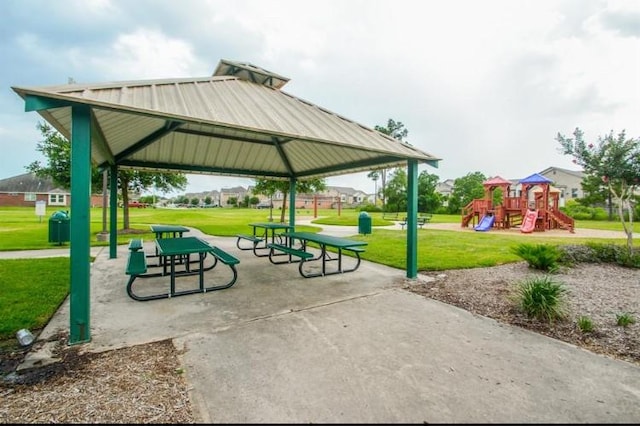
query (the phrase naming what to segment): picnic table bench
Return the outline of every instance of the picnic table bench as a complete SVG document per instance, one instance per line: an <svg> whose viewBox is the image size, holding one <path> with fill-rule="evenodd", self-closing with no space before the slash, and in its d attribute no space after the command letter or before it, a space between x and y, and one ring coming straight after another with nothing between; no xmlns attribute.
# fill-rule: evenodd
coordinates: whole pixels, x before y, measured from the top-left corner
<svg viewBox="0 0 640 426"><path fill-rule="evenodd" d="M422 229L423 226L431 220L432 216L431 214L424 214L426 215L422 215L417 218L417 225ZM407 219L406 215L400 223L400 224L403 230L405 228L404 227L407 223Z"/></svg>
<svg viewBox="0 0 640 426"><path fill-rule="evenodd" d="M268 243L274 244L283 242L282 238L278 232L291 230L292 226L283 223L273 222L258 222L249 224L252 228L252 234L237 234L236 247L241 250L252 250L255 256L260 257L265 257L270 255L270 250L268 246ZM252 246L246 246L246 244L241 244L242 241L250 241Z"/></svg>
<svg viewBox="0 0 640 426"><path fill-rule="evenodd" d="M364 241L354 240L326 235L317 233L301 232L289 232L281 234L288 239L288 245L272 243L268 244L270 250L269 257L272 264L294 263L299 262L298 270L302 277L308 278L350 272L357 270L361 262L360 253L365 252L363 247L368 243ZM347 268L343 268L343 251L352 252L357 259L354 266ZM317 256L311 252L307 251L307 242L312 242L318 244L320 248L320 252ZM321 266L320 271L314 272L309 268L305 267L312 261L321 261ZM327 263L331 261L337 261L337 268L333 270L327 270ZM272 257L279 255L275 252L289 256L287 260L277 260ZM332 257L330 253L327 249L329 247L337 249L337 257ZM300 242L300 248L293 247L296 239Z"/></svg>
<svg viewBox="0 0 640 426"><path fill-rule="evenodd" d="M399 212L383 212L383 214L382 219L387 220L397 221L399 216Z"/></svg>
<svg viewBox="0 0 640 426"><path fill-rule="evenodd" d="M142 249L136 247L142 247L142 239L131 240L129 246L130 250L125 271L129 278L126 288L129 296L133 299L139 301L144 301L175 297L188 294L201 293L224 289L232 286L237 279L237 271L236 266L240 261L236 257L217 246L213 246L197 237L188 237L184 238L168 238L156 239L156 244L158 248L163 268L161 272L148 273L147 257ZM151 285L147 287L147 294L141 294L133 289L137 278L147 278L170 276L170 286L169 291L154 291L148 290ZM216 267L220 263L229 266L231 273L231 278L223 284L211 285L206 287L204 281L204 272L211 270ZM198 287L176 291L176 277L198 275ZM191 254L198 254L198 268L192 268L189 261L183 264L184 270L176 270L176 258L181 259ZM204 261L207 254L211 254L213 260L211 265L205 266Z"/></svg>

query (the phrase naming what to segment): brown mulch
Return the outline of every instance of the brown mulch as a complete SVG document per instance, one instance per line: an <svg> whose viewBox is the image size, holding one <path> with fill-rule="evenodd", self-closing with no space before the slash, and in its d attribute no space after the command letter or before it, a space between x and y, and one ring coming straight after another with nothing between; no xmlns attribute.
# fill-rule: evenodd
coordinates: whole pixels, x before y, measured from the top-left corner
<svg viewBox="0 0 640 426"><path fill-rule="evenodd" d="M5 376L0 386L0 422L5 423L195 423L193 412L188 393L188 386L179 359L179 352L169 340L104 352L81 354L76 346L69 346L64 336L60 334L55 355L60 358L60 362L19 374L11 373Z"/></svg>

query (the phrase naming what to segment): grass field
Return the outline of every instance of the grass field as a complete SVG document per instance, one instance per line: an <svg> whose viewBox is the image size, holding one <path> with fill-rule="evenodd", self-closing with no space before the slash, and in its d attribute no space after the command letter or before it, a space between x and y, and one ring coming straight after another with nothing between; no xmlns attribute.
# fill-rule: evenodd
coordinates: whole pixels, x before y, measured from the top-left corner
<svg viewBox="0 0 640 426"><path fill-rule="evenodd" d="M0 295L0 339L13 339L17 330L24 328L36 330L44 326L68 294L69 276L69 258L0 260L0 277L3 283L3 291ZM437 230L425 228L418 230L418 270L439 270L493 266L522 260L510 251L513 246L522 242L522 238L497 233L474 233ZM269 221L269 210L229 208L191 209L145 209L130 209L130 227L140 232L136 237L153 240L154 236L149 230L150 224L175 224L198 228L204 233L219 236L232 236L249 231L248 223ZM369 242L362 259L398 268L406 267L406 231L379 229L375 227L393 224L382 219L382 213L370 213L373 229L370 235L357 235L359 211L343 209L339 216L336 210L319 210L317 224L355 226L353 239L362 239ZM45 217L37 217L33 208L0 208L0 251L55 248L60 246L49 242L49 218L57 209L48 208ZM93 208L90 216L91 246L108 245L96 237L103 229L102 208ZM578 221L576 227L622 231L622 224L615 222ZM589 239L552 237L536 240L548 244L581 244ZM460 223L460 215L433 215L430 223ZM128 244L132 234L118 232L118 244ZM296 218L313 218L313 210L297 210ZM317 231L319 227L299 226L296 230ZM273 220L280 221L280 210L273 209ZM597 241L624 244L624 239L606 240ZM119 209L118 224L122 227L122 209Z"/></svg>

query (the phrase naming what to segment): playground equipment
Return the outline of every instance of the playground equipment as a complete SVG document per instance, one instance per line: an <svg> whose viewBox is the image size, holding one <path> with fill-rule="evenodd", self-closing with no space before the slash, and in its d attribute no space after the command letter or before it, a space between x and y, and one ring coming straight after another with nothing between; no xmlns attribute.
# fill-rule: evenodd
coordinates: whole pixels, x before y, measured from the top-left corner
<svg viewBox="0 0 640 426"><path fill-rule="evenodd" d="M519 195L511 187L511 182L498 176L483 182L484 190L484 198L473 200L462 209L462 219L461 224L464 229L472 224L477 231L476 223L481 226L482 219L489 216L493 217L493 224L485 230L493 228L504 229L520 226L522 232L544 231L554 229L564 229L574 232L574 220L559 210L559 190L550 186L552 181L539 174L533 174L519 181L521 187ZM495 189L502 189L502 203L494 205L493 199ZM526 218L529 213L531 223L524 224ZM528 212L536 212L535 220L533 220L533 214Z"/></svg>
<svg viewBox="0 0 640 426"><path fill-rule="evenodd" d="M495 221L495 216L492 215L494 214L488 213L487 215L483 216L478 225L477 224L474 228L475 231L488 231L493 225Z"/></svg>

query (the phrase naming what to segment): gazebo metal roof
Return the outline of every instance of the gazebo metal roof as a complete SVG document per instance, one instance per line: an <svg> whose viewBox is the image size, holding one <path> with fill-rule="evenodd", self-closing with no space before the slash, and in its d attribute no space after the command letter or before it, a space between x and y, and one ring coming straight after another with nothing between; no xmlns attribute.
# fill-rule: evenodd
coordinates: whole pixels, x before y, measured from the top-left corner
<svg viewBox="0 0 640 426"><path fill-rule="evenodd" d="M250 64L222 60L212 77L87 84L72 84L45 87L13 88L26 102L27 110L34 109L64 136L70 138L72 122L71 104L90 105L93 137L91 157L94 163L102 167L114 164L121 168L145 169L280 179L319 178L374 169L405 166L408 158L437 167L439 158L311 103L286 93L279 89L288 79ZM42 109L36 105L40 97L61 101Z"/></svg>

